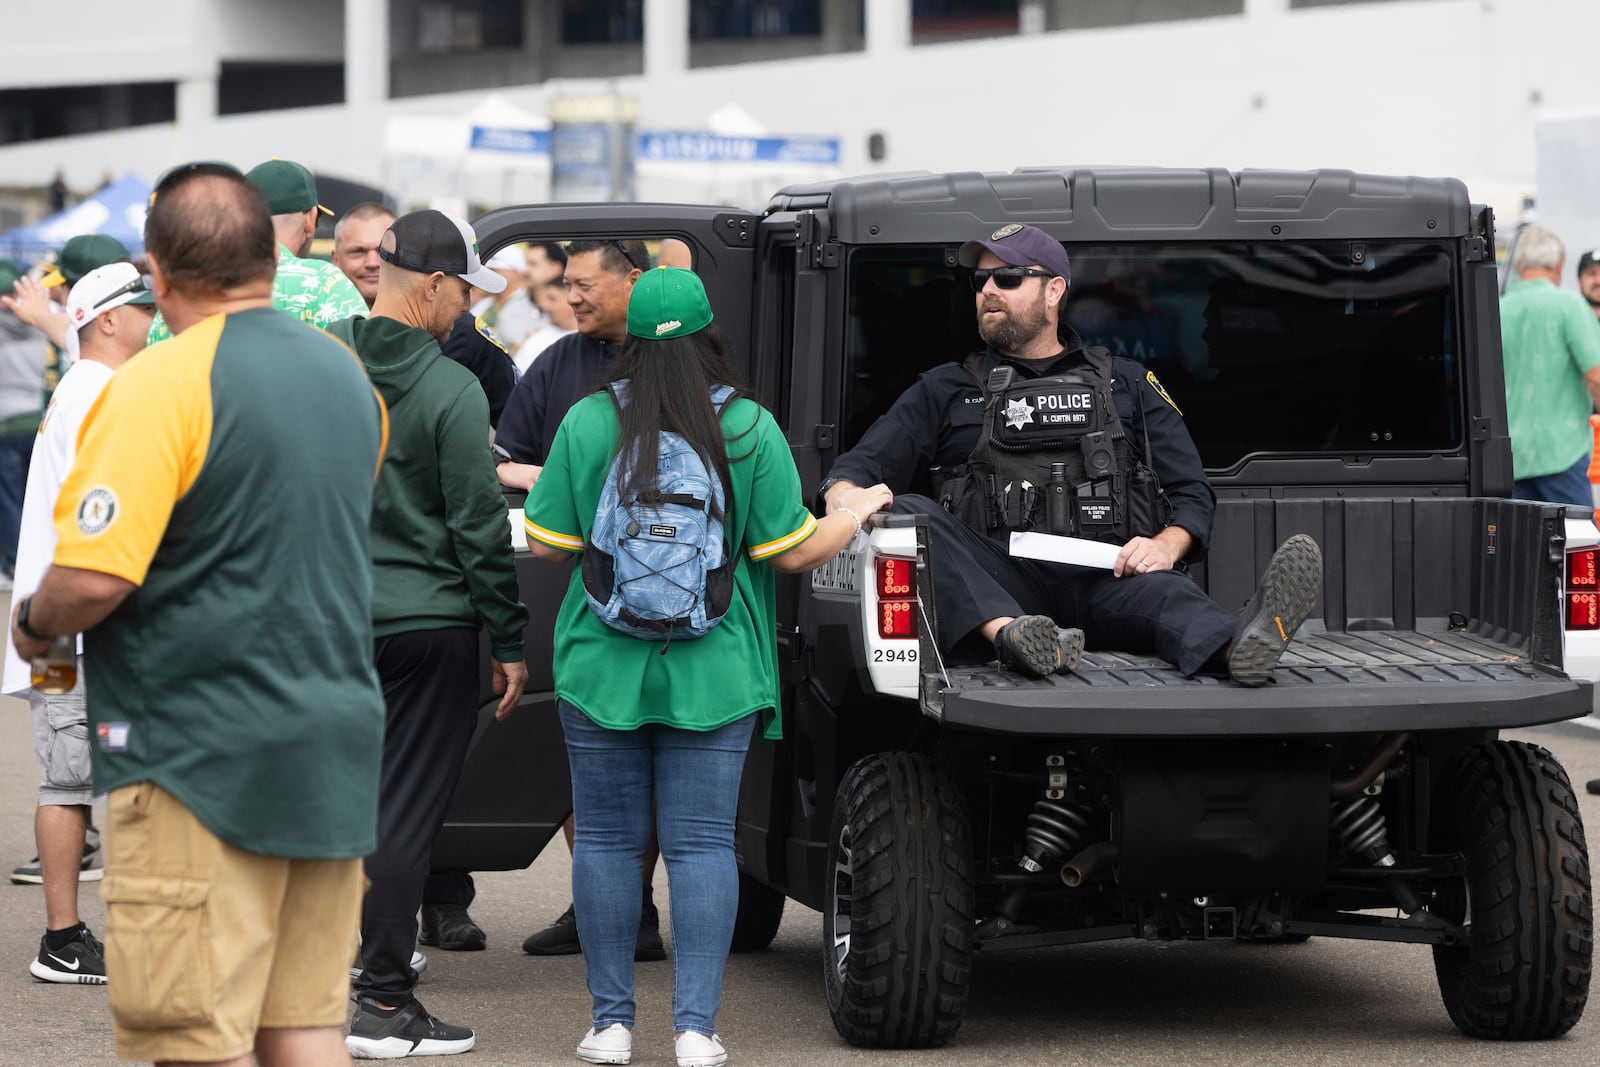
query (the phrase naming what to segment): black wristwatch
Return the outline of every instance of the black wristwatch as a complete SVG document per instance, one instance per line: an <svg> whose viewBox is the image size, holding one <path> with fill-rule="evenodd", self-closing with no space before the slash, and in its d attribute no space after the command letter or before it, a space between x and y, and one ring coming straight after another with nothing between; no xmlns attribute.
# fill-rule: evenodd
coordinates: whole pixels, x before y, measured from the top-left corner
<svg viewBox="0 0 1600 1067"><path fill-rule="evenodd" d="M31 596L22 600L17 613L17 625L22 632L31 639L43 641L49 639L46 635L36 632L29 624L29 617L31 602Z"/></svg>
<svg viewBox="0 0 1600 1067"><path fill-rule="evenodd" d="M490 450L496 466L509 462L514 462L513 458L509 452L501 446L497 444L491 444Z"/></svg>

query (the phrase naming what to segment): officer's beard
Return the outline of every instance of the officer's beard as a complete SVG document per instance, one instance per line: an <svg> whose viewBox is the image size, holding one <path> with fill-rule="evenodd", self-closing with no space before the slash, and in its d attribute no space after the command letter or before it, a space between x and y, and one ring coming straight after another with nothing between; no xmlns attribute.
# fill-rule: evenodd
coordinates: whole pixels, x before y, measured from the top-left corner
<svg viewBox="0 0 1600 1067"><path fill-rule="evenodd" d="M1036 338L1050 326L1046 311L1043 291L1032 306L1019 309L1009 309L998 303L980 307L978 315L978 327L981 338L999 353L1009 355L1024 351ZM982 312L991 308L1002 310L1005 314L997 320L986 319Z"/></svg>

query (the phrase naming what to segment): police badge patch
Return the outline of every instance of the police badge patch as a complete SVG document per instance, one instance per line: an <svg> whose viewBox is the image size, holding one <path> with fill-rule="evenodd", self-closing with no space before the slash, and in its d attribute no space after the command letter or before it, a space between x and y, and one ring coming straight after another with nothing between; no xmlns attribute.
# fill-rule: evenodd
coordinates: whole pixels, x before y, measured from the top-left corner
<svg viewBox="0 0 1600 1067"><path fill-rule="evenodd" d="M1163 386L1159 381L1153 371L1147 371L1146 380L1164 401L1165 400L1181 417L1183 414L1181 410L1172 399Z"/></svg>
<svg viewBox="0 0 1600 1067"><path fill-rule="evenodd" d="M1033 414L1035 409L1027 403L1026 399L1011 399L1006 402L1004 417L1007 425L1013 428L1020 429L1025 425L1033 422Z"/></svg>
<svg viewBox="0 0 1600 1067"><path fill-rule="evenodd" d="M1019 224L1013 223L1002 227L998 229L991 234L990 240L995 241L1003 239L1021 231L1023 227Z"/></svg>

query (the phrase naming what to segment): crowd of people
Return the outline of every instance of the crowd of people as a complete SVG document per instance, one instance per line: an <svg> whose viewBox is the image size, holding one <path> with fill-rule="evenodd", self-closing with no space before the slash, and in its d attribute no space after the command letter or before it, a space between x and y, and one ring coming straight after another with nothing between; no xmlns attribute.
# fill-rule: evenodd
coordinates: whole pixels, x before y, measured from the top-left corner
<svg viewBox="0 0 1600 1067"><path fill-rule="evenodd" d="M482 260L472 227L447 213L359 203L337 218L331 263L306 258L322 209L310 170L276 158L245 172L214 162L173 168L155 186L141 258L102 236L76 236L34 275L0 262L0 561L14 593L3 691L29 699L40 771L36 859L12 876L44 885L45 932L29 970L43 982L107 985L119 1056L161 1062L296 1064L465 1052L474 1030L433 1016L415 995L425 947L482 951L471 872L429 867L476 726L480 635L486 635L499 719L515 712L530 676L504 491L522 489L528 550L573 567L549 651L573 783L571 907L521 945L530 956L583 953L594 1010L575 1051L585 1063L630 1063L635 1019L633 962L667 956L652 888L658 860L670 878L674 1054L679 1067L719 1067L729 1057L715 1026L738 897L733 833L740 776L752 739L780 737L774 576L821 567L885 509L928 515L942 654L1040 677L1073 671L1086 645L1156 654L1182 670L1264 685L1319 595L1322 557L1314 540L1296 535L1275 552L1255 597L1238 615L1211 601L1182 568L1205 553L1216 502L1179 410L1152 373L1082 342L1062 320L1072 266L1061 244L1033 226L1009 225L961 247L984 351L924 374L829 472L814 516L779 424L748 392L685 242L631 238L508 245ZM1594 311L1556 291L1564 255L1553 234L1525 233L1503 313L1516 495L1588 504L1589 415L1600 396L1600 261L1586 253L1578 275ZM610 514L687 506L710 545L691 606L657 614L613 585ZM1084 491L1050 523L1119 546L1104 572L1010 558L1005 535L1045 519L993 494L995 484L1044 484L1055 470ZM1081 434L1037 433L1026 398L1050 394L1087 413ZM104 940L80 920L78 884L103 872ZM903 491L929 463L947 472L936 499ZM76 673L60 685L39 667L63 645ZM104 847L90 817L94 798L107 797Z"/></svg>

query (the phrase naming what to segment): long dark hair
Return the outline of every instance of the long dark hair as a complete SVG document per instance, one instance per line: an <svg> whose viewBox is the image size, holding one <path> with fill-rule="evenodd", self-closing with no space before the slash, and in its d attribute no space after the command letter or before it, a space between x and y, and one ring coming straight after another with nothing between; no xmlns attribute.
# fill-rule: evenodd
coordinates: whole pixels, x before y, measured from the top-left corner
<svg viewBox="0 0 1600 1067"><path fill-rule="evenodd" d="M732 367L727 339L714 323L689 336L648 341L628 334L611 382L628 379L627 402L621 409L618 455L635 457L632 465L621 472L618 487L620 500L649 499L658 489L659 431L676 432L701 455L721 483L725 501L729 496L729 444L753 432L756 422L731 437L726 437L710 398L710 389L719 384L733 389L727 403L749 394ZM754 445L746 452L733 458L733 463L746 459L754 450ZM713 502L713 515L722 520L723 515Z"/></svg>

